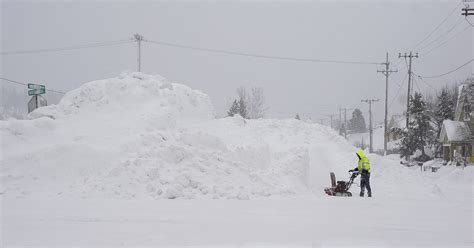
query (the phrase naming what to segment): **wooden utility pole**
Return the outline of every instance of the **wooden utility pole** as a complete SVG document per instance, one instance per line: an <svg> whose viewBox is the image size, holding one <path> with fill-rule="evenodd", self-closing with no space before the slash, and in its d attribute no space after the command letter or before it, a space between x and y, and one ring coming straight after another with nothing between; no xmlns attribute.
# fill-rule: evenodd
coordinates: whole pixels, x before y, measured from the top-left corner
<svg viewBox="0 0 474 248"><path fill-rule="evenodd" d="M341 109L339 106L339 134L341 134L342 125L341 118Z"/></svg>
<svg viewBox="0 0 474 248"><path fill-rule="evenodd" d="M131 39L137 42L137 71L140 72L141 72L141 42L144 40L142 35L138 34L134 34L133 38Z"/></svg>
<svg viewBox="0 0 474 248"><path fill-rule="evenodd" d="M370 139L369 152L372 153L373 151L373 135L372 118L372 113L371 108L372 102L377 102L380 100L378 99L363 99L365 100L361 100L361 102L365 102L369 104L369 127Z"/></svg>
<svg viewBox="0 0 474 248"><path fill-rule="evenodd" d="M385 70L378 70L376 71L384 74L386 79L385 82L386 86L385 95L385 107L384 126L384 156L385 156L387 152L388 132L387 128L388 124L387 117L388 119L388 78L392 72L398 72L398 70L390 70L389 68L390 64L388 58L388 51L386 54L386 62L381 64L385 65Z"/></svg>
<svg viewBox="0 0 474 248"><path fill-rule="evenodd" d="M330 127L333 128L333 117L336 115L334 114L330 115L327 116L330 117Z"/></svg>
<svg viewBox="0 0 474 248"><path fill-rule="evenodd" d="M409 124L409 103L411 95L410 94L411 87L412 67L412 59L413 57L418 58L418 53L415 54L417 55L413 55L411 51L410 52L407 56L407 53L404 53L404 55L401 55L401 53L399 53L399 58L403 57L404 59L409 58L408 73L408 88L407 101L406 120L406 127L408 130Z"/></svg>
<svg viewBox="0 0 474 248"><path fill-rule="evenodd" d="M347 140L347 131L348 127L347 122L347 110L353 110L353 108L347 108L343 107L345 108L339 108L339 110L340 114L343 109L344 113L344 123L343 121L344 129L344 136Z"/></svg>

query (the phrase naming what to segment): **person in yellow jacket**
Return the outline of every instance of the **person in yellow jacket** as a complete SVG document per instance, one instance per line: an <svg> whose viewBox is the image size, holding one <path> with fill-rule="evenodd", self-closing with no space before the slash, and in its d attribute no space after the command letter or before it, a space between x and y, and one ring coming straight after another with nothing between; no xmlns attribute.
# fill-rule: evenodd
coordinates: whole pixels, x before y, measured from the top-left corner
<svg viewBox="0 0 474 248"><path fill-rule="evenodd" d="M362 150L358 150L355 154L359 157L358 165L355 169L351 170L350 171L350 172L354 171L358 171L360 173L361 177L360 187L361 189L360 196L363 197L364 195L365 188L367 188L368 196L369 197L373 196L372 195L370 184L370 179L371 167L369 159L365 155Z"/></svg>

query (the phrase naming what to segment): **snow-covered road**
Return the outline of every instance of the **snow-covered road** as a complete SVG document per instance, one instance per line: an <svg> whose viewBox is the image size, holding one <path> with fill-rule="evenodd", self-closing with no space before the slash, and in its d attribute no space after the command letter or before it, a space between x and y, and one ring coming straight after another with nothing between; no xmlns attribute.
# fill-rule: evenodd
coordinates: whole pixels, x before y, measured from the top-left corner
<svg viewBox="0 0 474 248"><path fill-rule="evenodd" d="M308 247L359 246L426 246L455 247L460 246L471 247L473 234L472 202L468 201L410 200L395 199L391 201L365 198L338 198L332 197L318 198L297 198L250 200L246 201L232 200L111 200L35 199L4 198L2 205L2 234L5 246L42 246L46 247L59 246L161 246L236 246L240 247L253 246L304 246Z"/></svg>

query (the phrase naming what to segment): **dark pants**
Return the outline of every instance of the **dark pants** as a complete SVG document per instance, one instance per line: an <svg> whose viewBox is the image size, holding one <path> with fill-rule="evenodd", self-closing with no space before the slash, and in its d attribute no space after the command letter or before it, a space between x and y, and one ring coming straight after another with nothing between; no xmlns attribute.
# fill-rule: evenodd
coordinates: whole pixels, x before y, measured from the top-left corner
<svg viewBox="0 0 474 248"><path fill-rule="evenodd" d="M361 189L360 196L364 196L365 187L366 189L367 187L368 196L371 197L370 177L370 173L361 173L361 177L360 186Z"/></svg>

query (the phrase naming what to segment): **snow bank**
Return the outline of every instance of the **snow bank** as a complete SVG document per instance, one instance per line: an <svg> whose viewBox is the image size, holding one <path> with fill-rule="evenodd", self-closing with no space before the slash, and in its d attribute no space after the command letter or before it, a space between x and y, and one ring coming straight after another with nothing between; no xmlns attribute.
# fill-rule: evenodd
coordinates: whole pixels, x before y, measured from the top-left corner
<svg viewBox="0 0 474 248"><path fill-rule="evenodd" d="M215 116L214 109L208 96L198 91L181 84L172 83L160 76L153 76L141 73L135 72L133 73L124 73L116 78L95 81L84 84L77 89L69 92L62 98L59 104L40 108L30 114L30 118L37 118L43 116L54 118L65 118L72 115L81 117L96 114L97 117L104 116L106 119L111 113L118 112L124 116L133 115L137 113L146 113L155 111L177 118L204 118L209 119Z"/></svg>
<svg viewBox="0 0 474 248"><path fill-rule="evenodd" d="M148 199L203 198L248 199L273 196L310 195L324 196L323 189L330 185L329 172L334 171L338 180L348 180L347 170L354 168L357 162L355 154L356 149L329 127L297 120L275 120L271 119L245 120L239 116L215 119L212 105L207 95L183 85L171 83L159 76L152 76L139 73L125 73L119 77L87 83L65 95L59 104L41 108L31 113L28 120L0 121L1 153L1 191L7 195L22 196L32 195L77 196L88 198L131 198ZM375 196L381 191L388 197L416 192L433 192L432 186L416 172L400 166L397 161L370 155ZM353 194L359 190L353 186ZM436 192L431 195L438 195L442 193Z"/></svg>

